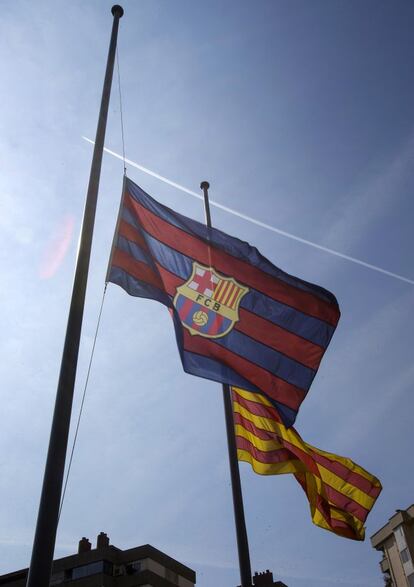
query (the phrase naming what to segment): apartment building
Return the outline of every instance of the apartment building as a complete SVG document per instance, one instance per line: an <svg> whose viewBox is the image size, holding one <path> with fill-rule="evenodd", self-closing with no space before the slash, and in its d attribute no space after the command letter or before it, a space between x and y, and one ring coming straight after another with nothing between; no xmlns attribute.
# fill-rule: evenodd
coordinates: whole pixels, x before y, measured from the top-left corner
<svg viewBox="0 0 414 587"><path fill-rule="evenodd" d="M92 548L91 542L85 537L80 540L77 554L54 560L50 586L75 587L194 587L196 580L196 575L194 571L148 544L125 550L120 549L111 544L107 535L101 531L97 538L96 547ZM0 576L0 586L15 587L25 587L28 569L23 569Z"/></svg>
<svg viewBox="0 0 414 587"><path fill-rule="evenodd" d="M413 564L414 556L414 503L405 510L396 510L396 512L383 527L376 532L371 538L372 546L383 554L380 566L383 573L386 587L414 587L414 568Z"/></svg>

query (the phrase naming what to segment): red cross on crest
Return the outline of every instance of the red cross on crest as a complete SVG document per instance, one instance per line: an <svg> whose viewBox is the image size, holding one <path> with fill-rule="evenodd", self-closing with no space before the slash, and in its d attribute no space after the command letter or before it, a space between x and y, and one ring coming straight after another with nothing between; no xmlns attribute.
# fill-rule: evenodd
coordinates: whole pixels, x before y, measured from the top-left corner
<svg viewBox="0 0 414 587"><path fill-rule="evenodd" d="M234 278L221 275L214 268L203 266L193 261L193 271L187 282L177 288L174 303L183 324L193 335L198 335L210 338L216 338L225 336L239 319L238 309L241 299L250 290L237 282Z"/></svg>

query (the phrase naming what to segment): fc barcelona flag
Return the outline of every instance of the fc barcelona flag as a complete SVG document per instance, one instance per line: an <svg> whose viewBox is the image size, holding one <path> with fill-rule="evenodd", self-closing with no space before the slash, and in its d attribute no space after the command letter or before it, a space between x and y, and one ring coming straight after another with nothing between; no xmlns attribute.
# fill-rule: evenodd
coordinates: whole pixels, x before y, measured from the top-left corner
<svg viewBox="0 0 414 587"><path fill-rule="evenodd" d="M179 214L157 202L126 177L123 196L107 280L119 285L131 295L154 299L168 307L172 314L178 346L184 370L189 373L266 395L288 426L292 425L301 403L305 397L336 327L340 314L336 298L329 291L287 274L264 258L257 249L236 238Z"/></svg>

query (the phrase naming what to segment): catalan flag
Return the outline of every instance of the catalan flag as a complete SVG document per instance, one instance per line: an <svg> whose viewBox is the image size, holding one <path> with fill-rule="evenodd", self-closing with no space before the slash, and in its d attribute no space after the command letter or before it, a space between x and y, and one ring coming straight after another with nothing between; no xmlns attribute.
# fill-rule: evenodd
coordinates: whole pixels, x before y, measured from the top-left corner
<svg viewBox="0 0 414 587"><path fill-rule="evenodd" d="M282 423L279 415L272 405L264 396L233 387L232 392L235 429L238 460L249 462L255 472L264 475L293 473L308 497L313 523L338 535L356 540L364 540L365 534L364 523L381 490L380 481L350 459L320 450L304 442L293 426L288 429Z"/></svg>
<svg viewBox="0 0 414 587"><path fill-rule="evenodd" d="M335 296L325 289L287 274L262 256L257 249L245 242L179 214L157 202L129 179L125 178L123 197L108 272L107 280L124 288L130 295L154 299L168 307L172 314L177 342L184 371L195 375L264 394L278 411L286 425L292 424L314 378L324 353L333 335L340 313Z"/></svg>

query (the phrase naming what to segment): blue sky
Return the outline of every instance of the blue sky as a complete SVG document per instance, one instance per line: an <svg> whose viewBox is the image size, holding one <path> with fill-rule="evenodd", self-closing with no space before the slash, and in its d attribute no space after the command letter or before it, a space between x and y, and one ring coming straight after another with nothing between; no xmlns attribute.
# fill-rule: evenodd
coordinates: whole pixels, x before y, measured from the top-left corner
<svg viewBox="0 0 414 587"><path fill-rule="evenodd" d="M281 229L413 280L414 86L412 73L414 6L408 2L319 0L208 1L126 0L120 28L119 48L126 150L126 157L197 192L201 180L210 180L213 200ZM30 555L66 322L78 238L92 151L82 136L94 137L111 25L110 1L16 1L3 10L0 25L2 108L0 115L0 187L3 282L0 291L2 424L0 434L0 574L28 566ZM169 312L155 302L131 298L119 288L109 284L74 462L57 538L56 556L74 553L79 538L106 531L115 545L125 548L148 542L195 569L200 587L239 584L221 390L218 385L182 373ZM340 323L295 425L306 441L322 449L352 458L380 478L385 488L367 522L368 537L398 509L414 502L414 477L411 470L413 397L412 337L414 286L288 239L222 211L213 208L214 225L257 246L266 257L286 271L330 289L337 296L343 314ZM378 555L369 544L347 541L313 526L302 490L291 476L260 478L243 462L241 472L253 571L269 568L291 587L373 587L382 583ZM90 354L122 185L122 162L109 155L104 156L74 409L77 414ZM158 200L189 216L203 220L201 202L131 167L129 176ZM122 152L118 90L114 83L105 144L118 153Z"/></svg>

